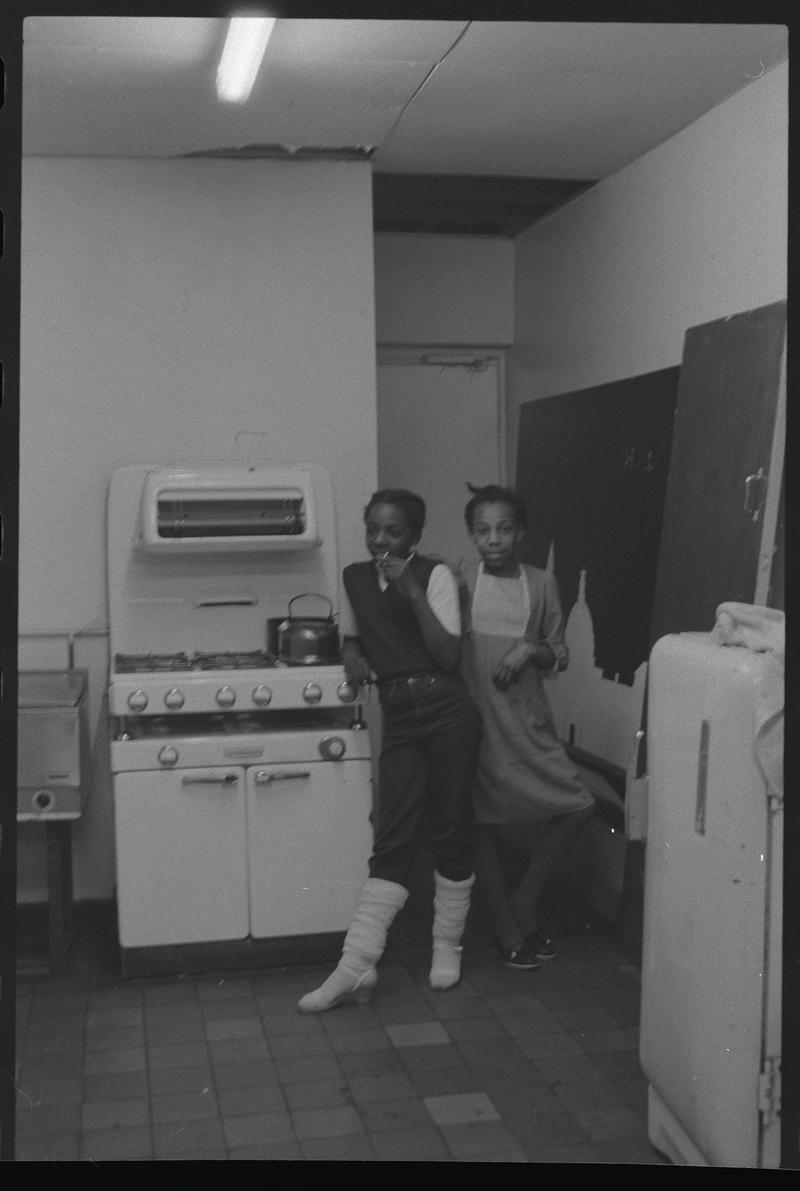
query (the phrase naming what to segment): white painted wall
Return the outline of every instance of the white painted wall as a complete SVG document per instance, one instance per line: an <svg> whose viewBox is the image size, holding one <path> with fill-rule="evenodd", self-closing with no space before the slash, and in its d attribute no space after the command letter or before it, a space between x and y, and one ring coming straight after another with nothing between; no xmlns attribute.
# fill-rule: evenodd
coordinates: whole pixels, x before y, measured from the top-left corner
<svg viewBox="0 0 800 1191"><path fill-rule="evenodd" d="M505 238L381 233L375 236L375 269L376 331L378 344L501 346L514 342L514 242Z"/></svg>
<svg viewBox="0 0 800 1191"><path fill-rule="evenodd" d="M341 558L358 557L363 552L361 510L377 479L374 288L370 169L367 164L205 160L24 159L22 197L21 422L19 587L21 632L101 630L106 626L104 510L108 480L115 467L131 462L265 457L324 461L331 470L339 515ZM76 886L78 898L110 896L108 782L92 790L93 807L76 832ZM44 879L37 843L21 834L20 897L43 897ZM96 706L105 677L92 675ZM104 718L98 710L93 730L101 731Z"/></svg>
<svg viewBox="0 0 800 1191"><path fill-rule="evenodd" d="M784 298L787 284L788 67L782 64L686 128L516 240L515 345L508 355L511 474L515 473L518 408L521 402L586 388L680 364L685 331L691 326Z"/></svg>

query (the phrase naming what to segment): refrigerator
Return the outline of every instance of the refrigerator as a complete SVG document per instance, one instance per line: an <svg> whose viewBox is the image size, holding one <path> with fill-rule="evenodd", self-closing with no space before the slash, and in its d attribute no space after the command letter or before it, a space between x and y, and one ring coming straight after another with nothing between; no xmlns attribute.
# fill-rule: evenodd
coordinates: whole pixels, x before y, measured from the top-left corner
<svg viewBox="0 0 800 1191"><path fill-rule="evenodd" d="M648 1083L648 1134L651 1145L675 1164L743 1168L778 1168L781 1160L780 1098L782 1025L783 663L771 653L718 644L709 633L676 633L660 638L651 649L648 674L646 827L641 984L640 1062Z"/></svg>

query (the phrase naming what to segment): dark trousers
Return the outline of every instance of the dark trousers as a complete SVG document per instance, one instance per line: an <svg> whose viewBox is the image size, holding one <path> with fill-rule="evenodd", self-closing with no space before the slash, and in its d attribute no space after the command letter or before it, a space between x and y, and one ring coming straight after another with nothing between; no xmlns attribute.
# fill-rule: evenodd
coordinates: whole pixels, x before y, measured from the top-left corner
<svg viewBox="0 0 800 1191"><path fill-rule="evenodd" d="M379 765L379 782L373 814L374 847L369 867L371 876L408 886L416 851L427 818L430 829L430 843L438 873L453 881L465 880L473 874L471 782L476 764L480 730L479 712L462 681L453 675L414 676L379 688L383 719L383 740Z"/></svg>

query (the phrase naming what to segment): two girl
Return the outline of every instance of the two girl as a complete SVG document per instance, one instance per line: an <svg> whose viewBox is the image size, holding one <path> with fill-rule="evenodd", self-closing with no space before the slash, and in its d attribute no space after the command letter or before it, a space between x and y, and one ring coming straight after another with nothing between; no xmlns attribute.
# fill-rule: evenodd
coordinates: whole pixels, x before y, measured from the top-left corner
<svg viewBox="0 0 800 1191"><path fill-rule="evenodd" d="M326 982L298 1002L301 1012L322 1012L348 999L368 1000L374 988L389 926L407 899L411 869L426 815L436 867L430 985L443 990L460 979L460 946L477 869L493 917L499 950L507 966L529 970L556 953L541 929L537 900L560 858L592 815L593 799L572 768L556 733L541 681L543 673L566 665L562 617L555 580L544 571L519 563L516 550L525 530L525 510L512 490L492 486L472 490L464 515L480 559L460 570L460 592L453 572L444 564L416 553L425 520L425 502L403 489L375 492L364 512L367 548L372 560L344 568L344 586L356 621L344 640L343 659L348 680L358 684L376 678L383 719L378 792L373 812L374 846L359 906L345 938L341 960ZM499 830L508 828L529 853L526 873L508 898L497 844ZM462 618L468 629L462 655Z"/></svg>

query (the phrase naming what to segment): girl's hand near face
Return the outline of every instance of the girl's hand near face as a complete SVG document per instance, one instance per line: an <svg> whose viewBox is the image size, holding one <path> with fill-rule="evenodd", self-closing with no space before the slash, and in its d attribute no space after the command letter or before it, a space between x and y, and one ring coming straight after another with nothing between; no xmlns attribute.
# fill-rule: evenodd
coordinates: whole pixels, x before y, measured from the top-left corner
<svg viewBox="0 0 800 1191"><path fill-rule="evenodd" d="M411 600L420 597L424 598L425 594L412 568L408 566L409 559L388 555L379 562L380 568L386 579L393 581L398 592L404 597Z"/></svg>

